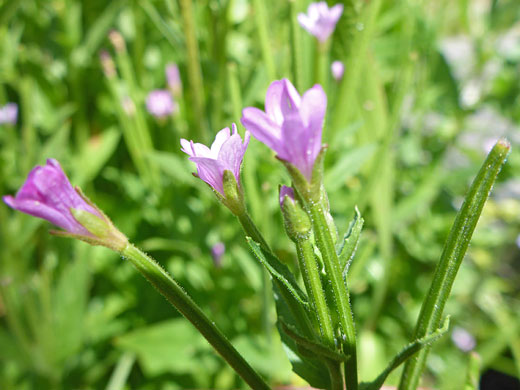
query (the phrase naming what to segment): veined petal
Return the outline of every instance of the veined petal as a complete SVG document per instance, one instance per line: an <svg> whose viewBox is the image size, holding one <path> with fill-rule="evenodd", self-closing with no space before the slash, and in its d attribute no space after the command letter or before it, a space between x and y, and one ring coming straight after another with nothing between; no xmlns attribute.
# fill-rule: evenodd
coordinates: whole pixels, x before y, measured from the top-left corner
<svg viewBox="0 0 520 390"><path fill-rule="evenodd" d="M201 157L191 157L190 160L197 164L197 171L199 178L203 180L213 188L223 195L224 195L223 182L223 174L225 169L228 169L223 162L211 158Z"/></svg>
<svg viewBox="0 0 520 390"><path fill-rule="evenodd" d="M248 107L244 109L243 108L241 122L244 126L256 139L265 144L270 148L277 152L281 147L281 128L275 123L262 111L254 107Z"/></svg>

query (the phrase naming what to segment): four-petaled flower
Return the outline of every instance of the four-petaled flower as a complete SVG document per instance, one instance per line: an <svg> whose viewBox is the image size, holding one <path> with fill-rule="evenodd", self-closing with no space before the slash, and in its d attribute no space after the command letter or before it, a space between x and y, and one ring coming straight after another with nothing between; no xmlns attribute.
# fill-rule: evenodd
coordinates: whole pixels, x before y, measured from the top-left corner
<svg viewBox="0 0 520 390"><path fill-rule="evenodd" d="M325 1L315 3L311 3L308 8L307 14L302 13L298 14L298 23L311 34L315 36L322 43L326 41L333 32L338 21L343 11L343 4L338 4L330 8Z"/></svg>
<svg viewBox="0 0 520 390"><path fill-rule="evenodd" d="M116 229L105 215L77 189L72 186L57 160L48 158L46 166L36 166L29 174L25 182L14 197L10 196L3 196L4 202L12 208L27 214L44 219L63 229L63 232L54 232L62 235L73 236L94 244L104 245L113 249L122 250L127 242L126 237Z"/></svg>
<svg viewBox="0 0 520 390"><path fill-rule="evenodd" d="M322 129L327 102L326 96L321 86L317 84L300 96L288 79L274 81L268 88L265 103L265 112L255 107L248 107L243 110L241 121L245 128L251 132L253 136L277 153L277 157L292 164L304 175L307 180L311 180L314 163L321 149Z"/></svg>
<svg viewBox="0 0 520 390"><path fill-rule="evenodd" d="M223 196L225 196L223 179L225 170L232 172L238 186L240 186L240 169L242 161L250 139L250 134L246 131L243 143L240 136L237 132L236 125L232 124L232 135L228 127L223 129L218 132L213 143L210 148L202 144L189 141L185 139L181 139L182 151L190 156L189 160L193 161L197 166L197 171L198 177L204 181Z"/></svg>

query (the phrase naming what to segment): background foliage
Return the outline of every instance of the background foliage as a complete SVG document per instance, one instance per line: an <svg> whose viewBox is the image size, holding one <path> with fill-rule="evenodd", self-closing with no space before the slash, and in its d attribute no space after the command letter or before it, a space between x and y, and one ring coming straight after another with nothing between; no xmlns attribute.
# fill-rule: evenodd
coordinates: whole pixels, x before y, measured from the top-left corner
<svg viewBox="0 0 520 390"><path fill-rule="evenodd" d="M179 149L179 137L208 142L219 129L239 121L241 107L262 104L268 84L276 78L289 77L302 92L314 83L314 40L294 22L296 13L306 9L308 1L208 0L194 2L192 19L184 12L189 1L9 0L0 3L0 103L16 102L21 110L17 126L0 126L0 194L15 193L32 167L50 157L59 158L74 184L79 185L129 237L161 262L258 370L274 384L303 384L292 374L274 326L275 316L268 279L247 249L238 224L216 201L206 186L189 175L194 169ZM452 329L463 328L474 336L484 370L493 368L516 377L520 374L519 264L520 186L518 149L520 113L520 5L516 0L436 1L347 0L334 39L329 60L342 60L347 68L341 84L328 77L325 86L330 103L323 136L329 145L325 179L333 214L344 233L357 204L366 220L362 243L350 271L353 303L359 338L361 379L370 381L409 338L442 246L464 194L493 140L505 135L512 141L513 151L486 206L446 311L452 315ZM0 206L0 389L119 389L238 388L244 385L203 340L124 260L107 250L48 235L49 224ZM284 260L296 272L294 253L282 230L276 189L289 178L264 146L253 140L245 157L243 180L252 215ZM444 389L460 388L469 357L447 337L434 346L424 383ZM145 111L144 100L149 90L166 87L165 65L178 63L184 86L177 115L159 121ZM221 265L214 264L209 251L220 240L227 246ZM103 49L114 59L115 75L99 61ZM197 49L190 42L189 24L195 29ZM126 50L119 41L112 31L121 32Z"/></svg>

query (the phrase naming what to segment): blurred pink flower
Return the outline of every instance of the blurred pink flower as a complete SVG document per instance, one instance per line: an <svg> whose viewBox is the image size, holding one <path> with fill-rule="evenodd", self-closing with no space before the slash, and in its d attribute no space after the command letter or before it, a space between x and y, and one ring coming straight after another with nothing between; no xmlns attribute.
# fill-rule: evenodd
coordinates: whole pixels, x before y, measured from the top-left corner
<svg viewBox="0 0 520 390"><path fill-rule="evenodd" d="M307 14L302 13L298 14L298 23L311 34L315 36L322 43L326 41L334 31L336 25L343 11L343 4L338 4L330 8L324 0L320 2L312 3L308 6Z"/></svg>
<svg viewBox="0 0 520 390"><path fill-rule="evenodd" d="M164 118L172 114L176 108L176 103L175 103L171 94L168 90L157 89L149 93L146 100L146 107L149 113L158 118Z"/></svg>

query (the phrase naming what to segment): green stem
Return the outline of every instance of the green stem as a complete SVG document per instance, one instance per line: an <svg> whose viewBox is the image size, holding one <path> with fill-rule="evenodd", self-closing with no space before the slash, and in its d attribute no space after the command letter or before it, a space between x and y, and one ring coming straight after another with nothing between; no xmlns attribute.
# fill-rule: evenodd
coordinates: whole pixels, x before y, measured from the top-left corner
<svg viewBox="0 0 520 390"><path fill-rule="evenodd" d="M187 69L190 88L189 88L193 103L194 115L195 122L199 124L196 129L198 138L204 140L207 138L207 126L204 120L205 114L204 99L203 80L199 56L199 52L195 30L195 21L193 13L192 0L180 0L180 6L186 43L186 48L188 64Z"/></svg>
<svg viewBox="0 0 520 390"><path fill-rule="evenodd" d="M302 44L300 35L301 27L297 20L297 15L299 8L298 0L289 0L290 14L291 50L292 60L291 64L293 81L295 86L298 91L304 90L303 79L302 48Z"/></svg>
<svg viewBox="0 0 520 390"><path fill-rule="evenodd" d="M241 215L238 215L237 217L247 235L260 245L263 249L270 253L272 253L271 249L254 223L247 212L246 212Z"/></svg>
<svg viewBox="0 0 520 390"><path fill-rule="evenodd" d="M315 61L314 68L314 82L321 85L325 91L327 91L328 69L329 52L330 44L330 40L326 40L328 41L322 43L316 40L316 45L315 50L316 52L314 57Z"/></svg>
<svg viewBox="0 0 520 390"><path fill-rule="evenodd" d="M254 0L253 3L256 25L258 32L258 36L260 43L262 54L263 59L266 67L267 72L268 80L276 80L276 72L275 65L272 52L271 50L272 46L269 41L268 32L268 26L265 5L263 0Z"/></svg>
<svg viewBox="0 0 520 390"><path fill-rule="evenodd" d="M510 149L510 144L504 140L499 140L484 162L468 193L451 229L438 265L428 294L421 308L413 339L422 338L439 327L444 307L449 297L454 281L467 249L476 225L494 182L505 160ZM412 359L407 362L404 368L398 390L415 390L418 384L430 349L427 347L420 351L416 359Z"/></svg>
<svg viewBox="0 0 520 390"><path fill-rule="evenodd" d="M320 326L320 330L323 338L328 346L334 349L335 345L333 328L331 319L319 273L319 271L312 245L309 239L297 240L296 245L299 263L307 292L311 299L314 305Z"/></svg>
<svg viewBox="0 0 520 390"><path fill-rule="evenodd" d="M330 378L331 380L331 384L330 389L333 390L344 390L344 385L343 378L341 373L340 364L336 362L328 361L327 360L326 364L329 371Z"/></svg>
<svg viewBox="0 0 520 390"><path fill-rule="evenodd" d="M347 388L349 390L356 390L358 385L357 378L356 342L355 329L350 303L348 288L343 279L338 258L333 241L331 232L326 220L325 213L322 202L316 201L309 201L306 205L312 221L315 238L324 263L327 275L331 283L336 304L339 313L341 326L345 336L345 354L350 355L350 359L345 365L345 373Z"/></svg>
<svg viewBox="0 0 520 390"><path fill-rule="evenodd" d="M223 334L206 316L203 312L179 285L168 275L164 269L150 257L134 246L129 243L126 248L121 252L122 256L130 261L137 269L179 312L187 318L216 350L244 380L253 389L266 390L271 389L265 382L244 359Z"/></svg>

